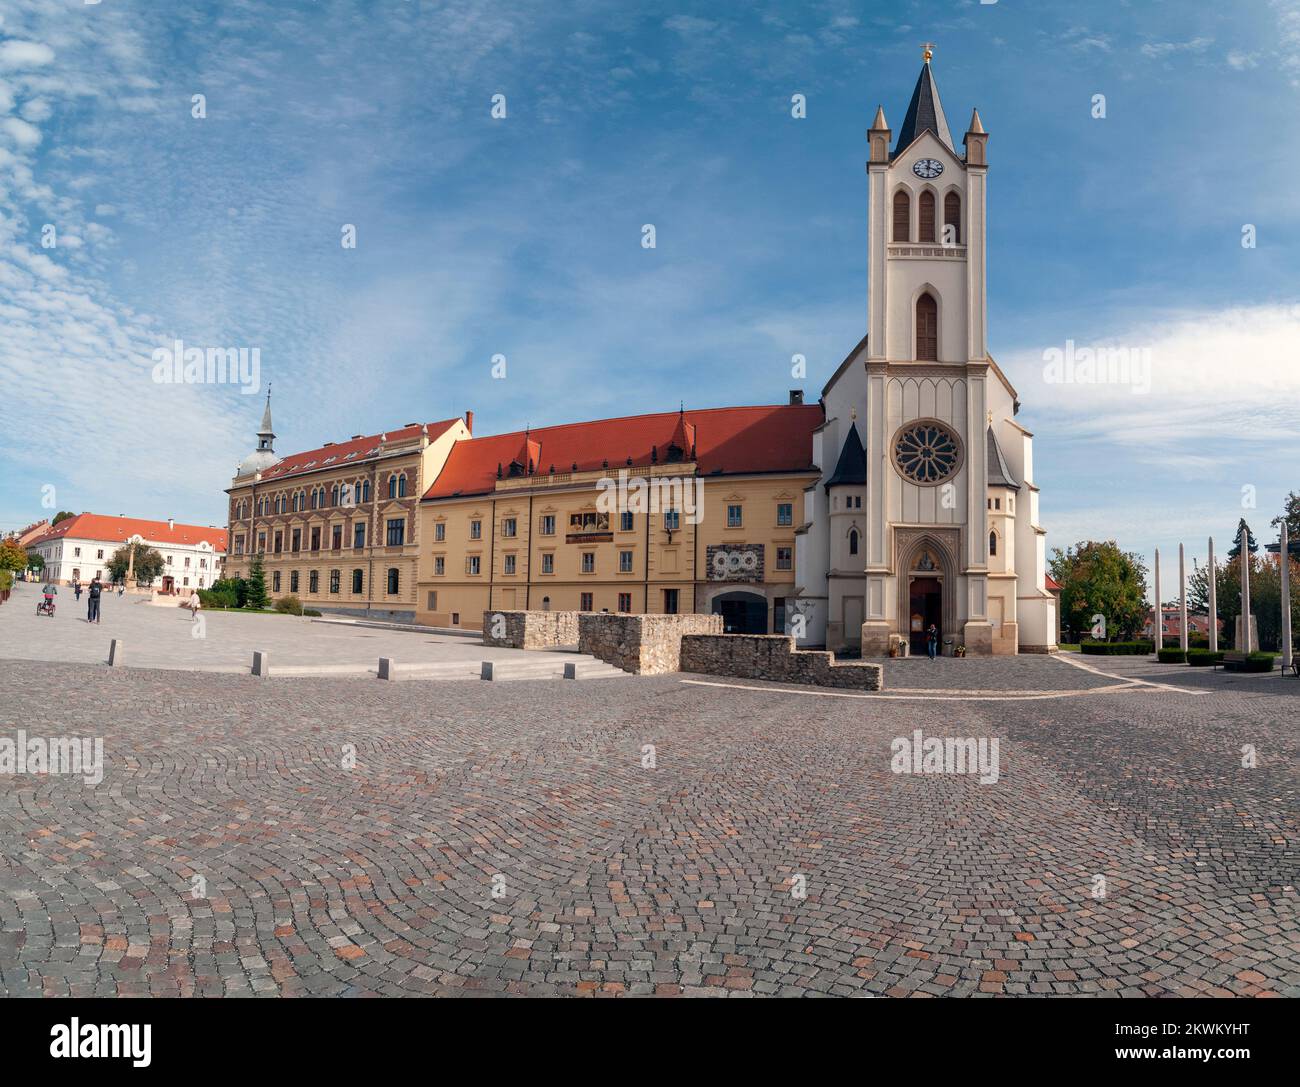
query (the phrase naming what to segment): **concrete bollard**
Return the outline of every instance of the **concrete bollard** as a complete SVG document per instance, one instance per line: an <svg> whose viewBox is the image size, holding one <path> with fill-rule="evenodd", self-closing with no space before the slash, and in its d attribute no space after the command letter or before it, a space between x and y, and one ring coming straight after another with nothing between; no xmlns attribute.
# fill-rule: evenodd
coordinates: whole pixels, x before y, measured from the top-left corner
<svg viewBox="0 0 1300 1087"><path fill-rule="evenodd" d="M489 661L483 661L481 665L481 674L480 678L483 680L493 680L493 662Z"/></svg>
<svg viewBox="0 0 1300 1087"><path fill-rule="evenodd" d="M108 666L121 666L124 647L124 643L118 639L112 639L110 645L110 650L108 658Z"/></svg>
<svg viewBox="0 0 1300 1087"><path fill-rule="evenodd" d="M378 678L382 680L395 680L395 665L391 658L380 657L378 664Z"/></svg>
<svg viewBox="0 0 1300 1087"><path fill-rule="evenodd" d="M576 663L569 662L564 664L564 679L569 680L574 680L577 678L576 671Z"/></svg>
<svg viewBox="0 0 1300 1087"><path fill-rule="evenodd" d="M269 675L269 654L265 651L253 651L252 675L265 678Z"/></svg>

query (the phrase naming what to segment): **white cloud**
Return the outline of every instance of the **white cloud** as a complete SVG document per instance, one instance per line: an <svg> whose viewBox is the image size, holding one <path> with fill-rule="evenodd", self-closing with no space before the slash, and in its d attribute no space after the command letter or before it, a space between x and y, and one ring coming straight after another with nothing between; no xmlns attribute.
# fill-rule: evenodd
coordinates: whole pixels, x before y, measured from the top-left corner
<svg viewBox="0 0 1300 1087"><path fill-rule="evenodd" d="M1260 53L1246 53L1236 50L1232 50L1227 55L1226 60L1229 66L1236 70L1243 70L1258 67Z"/></svg>
<svg viewBox="0 0 1300 1087"><path fill-rule="evenodd" d="M7 117L0 121L0 130L17 146L24 149L33 148L41 142L41 131L33 125L17 117Z"/></svg>
<svg viewBox="0 0 1300 1087"><path fill-rule="evenodd" d="M37 42L16 40L8 40L0 43L0 68L11 69L38 67L48 64L53 61L55 54L49 46Z"/></svg>
<svg viewBox="0 0 1300 1087"><path fill-rule="evenodd" d="M1200 37L1182 42L1175 42L1171 41L1146 43L1142 46L1141 51L1145 56L1155 59L1163 58L1176 53L1186 52L1191 53L1204 53L1213 43L1214 39L1206 37Z"/></svg>

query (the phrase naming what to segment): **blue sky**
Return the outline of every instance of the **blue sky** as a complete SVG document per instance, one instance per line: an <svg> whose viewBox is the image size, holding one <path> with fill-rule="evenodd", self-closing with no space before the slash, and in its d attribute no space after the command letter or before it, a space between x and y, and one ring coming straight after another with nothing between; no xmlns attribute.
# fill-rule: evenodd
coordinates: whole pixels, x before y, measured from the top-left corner
<svg viewBox="0 0 1300 1087"><path fill-rule="evenodd" d="M1111 3L941 2L768 4L496 3L343 0L158 4L141 0L0 0L0 462L0 529L37 520L47 484L61 508L220 524L232 467L251 447L262 400L231 387L155 385L150 353L180 336L188 346L259 347L282 452L474 409L477 433L644 411L785 400L792 354L807 356L810 400L865 330L865 132L879 103L897 129L920 68L920 41L936 42L934 72L955 133L977 105L990 136L989 318L991 351L1021 392L1021 422L1036 433L1036 474L1050 546L1109 536L1142 553L1186 539L1194 556L1234 528L1249 486L1258 509L1244 511L1263 540L1287 490L1300 488L1300 140L1300 0ZM1151 348L1152 390L1046 383L1042 351L1068 342ZM790 117L794 93L807 95L807 119ZM357 248L340 246L342 225L356 225ZM640 246L644 223L656 225L657 248ZM507 357L506 380L491 378L493 355ZM506 118L489 115L494 94L506 95ZM1256 226L1257 248L1241 247L1243 225ZM57 247L41 248L44 224L56 226ZM207 117L192 117L192 95L205 95ZM1106 95L1106 118L1093 118L1093 95Z"/></svg>

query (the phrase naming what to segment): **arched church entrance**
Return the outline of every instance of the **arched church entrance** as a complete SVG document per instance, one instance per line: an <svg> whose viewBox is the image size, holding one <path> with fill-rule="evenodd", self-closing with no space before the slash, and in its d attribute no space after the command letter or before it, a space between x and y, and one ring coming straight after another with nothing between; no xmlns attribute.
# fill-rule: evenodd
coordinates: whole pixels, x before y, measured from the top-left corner
<svg viewBox="0 0 1300 1087"><path fill-rule="evenodd" d="M760 594L743 591L732 591L714 597L711 605L713 614L722 615L724 634L766 634L768 610L766 598Z"/></svg>
<svg viewBox="0 0 1300 1087"><path fill-rule="evenodd" d="M938 629L940 647L943 639L942 582L936 577L911 577L909 587L909 649L914 656L927 653L927 631L932 624Z"/></svg>

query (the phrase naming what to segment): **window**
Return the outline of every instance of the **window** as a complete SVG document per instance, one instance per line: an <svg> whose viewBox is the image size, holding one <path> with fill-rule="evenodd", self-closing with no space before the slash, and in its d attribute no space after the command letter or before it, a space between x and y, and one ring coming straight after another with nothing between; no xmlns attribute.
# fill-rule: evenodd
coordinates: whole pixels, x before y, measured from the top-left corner
<svg viewBox="0 0 1300 1087"><path fill-rule="evenodd" d="M434 572L436 576L441 576L445 575L445 556L436 556L434 560Z"/></svg>
<svg viewBox="0 0 1300 1087"><path fill-rule="evenodd" d="M312 594L318 593L319 578L317 570L311 570L309 573L308 592Z"/></svg>
<svg viewBox="0 0 1300 1087"><path fill-rule="evenodd" d="M365 545L366 527L364 523L358 523L354 525L354 549L358 550L363 549Z"/></svg>
<svg viewBox="0 0 1300 1087"><path fill-rule="evenodd" d="M543 553L541 556L541 574L554 574L554 553Z"/></svg>
<svg viewBox="0 0 1300 1087"><path fill-rule="evenodd" d="M546 611L550 610L550 596L544 596L542 602L542 610Z"/></svg>
<svg viewBox="0 0 1300 1087"><path fill-rule="evenodd" d="M329 592L332 594L338 594L340 591L340 570L334 569L329 572Z"/></svg>
<svg viewBox="0 0 1300 1087"><path fill-rule="evenodd" d="M778 526L791 526L793 518L792 515L792 503L779 503L777 509L777 522Z"/></svg>
<svg viewBox="0 0 1300 1087"><path fill-rule="evenodd" d="M407 478L404 474L398 478L398 497L405 497L407 492Z"/></svg>
<svg viewBox="0 0 1300 1087"><path fill-rule="evenodd" d="M398 595L400 586L399 570L396 568L389 568L387 572L387 595Z"/></svg>
<svg viewBox="0 0 1300 1087"><path fill-rule="evenodd" d="M481 529L482 525L481 520L472 520L470 523L470 538L474 540L481 539Z"/></svg>
<svg viewBox="0 0 1300 1087"><path fill-rule="evenodd" d="M436 610L437 606L437 591L430 591L427 595L427 610L432 611Z"/></svg>
<svg viewBox="0 0 1300 1087"><path fill-rule="evenodd" d="M955 192L949 192L944 199L944 221L945 227L952 227L950 234L952 244L957 245L961 244L961 203L959 195Z"/></svg>
<svg viewBox="0 0 1300 1087"><path fill-rule="evenodd" d="M299 572L295 570L290 572L290 592L297 593L299 589Z"/></svg>
<svg viewBox="0 0 1300 1087"><path fill-rule="evenodd" d="M277 570L272 573L272 591L278 593L281 589L281 572Z"/></svg>
<svg viewBox="0 0 1300 1087"><path fill-rule="evenodd" d="M273 551L277 554L282 553L283 535L282 531L275 531L274 538Z"/></svg>
<svg viewBox="0 0 1300 1087"><path fill-rule="evenodd" d="M397 496L397 476L390 475L388 479L388 498L394 498Z"/></svg>
<svg viewBox="0 0 1300 1087"><path fill-rule="evenodd" d="M997 539L996 532L990 532L989 537L989 556L997 556Z"/></svg>
<svg viewBox="0 0 1300 1087"><path fill-rule="evenodd" d="M363 571L360 569L354 569L352 573L352 594L361 594L363 591Z"/></svg>
<svg viewBox="0 0 1300 1087"><path fill-rule="evenodd" d="M331 506L337 506L339 503L339 488L336 483L331 489L330 496L330 502Z"/></svg>
<svg viewBox="0 0 1300 1087"><path fill-rule="evenodd" d="M739 505L728 505L727 510L727 527L732 528L742 527L742 507Z"/></svg>
<svg viewBox="0 0 1300 1087"><path fill-rule="evenodd" d="M667 614L678 614L678 589L663 589L664 599L664 612Z"/></svg>
<svg viewBox="0 0 1300 1087"><path fill-rule="evenodd" d="M916 306L916 360L938 360L937 348L938 344L937 332L938 314L937 302L932 295L926 292L919 297Z"/></svg>
<svg viewBox="0 0 1300 1087"><path fill-rule="evenodd" d="M936 203L934 193L928 190L922 192L919 199L919 242L925 242L935 242Z"/></svg>
<svg viewBox="0 0 1300 1087"><path fill-rule="evenodd" d="M893 201L893 221L892 242L910 242L910 198L907 191L901 189L895 193Z"/></svg>
<svg viewBox="0 0 1300 1087"><path fill-rule="evenodd" d="M291 534L291 552L296 553L301 550L301 529L295 528Z"/></svg>
<svg viewBox="0 0 1300 1087"><path fill-rule="evenodd" d="M369 502L371 497L371 488L369 480L364 480L361 486L362 502Z"/></svg>
<svg viewBox="0 0 1300 1087"><path fill-rule="evenodd" d="M620 531L628 532L633 531L634 523L634 514L630 511L622 511L620 514Z"/></svg>
<svg viewBox="0 0 1300 1087"><path fill-rule="evenodd" d="M664 527L666 531L678 531L680 524L680 512L674 509L664 511Z"/></svg>
<svg viewBox="0 0 1300 1087"><path fill-rule="evenodd" d="M995 511L1001 509L1001 503L1000 498L995 498L993 501Z"/></svg>
<svg viewBox="0 0 1300 1087"><path fill-rule="evenodd" d="M466 563L466 573L470 575L479 575L480 571L481 561L480 556L476 555L467 556Z"/></svg>
<svg viewBox="0 0 1300 1087"><path fill-rule="evenodd" d="M508 517L503 519L502 526L502 535L506 538L514 538L517 534L517 520L513 517Z"/></svg>
<svg viewBox="0 0 1300 1087"><path fill-rule="evenodd" d="M787 546L778 546L776 549L776 568L779 570L790 570L793 568L792 561L792 548Z"/></svg>
<svg viewBox="0 0 1300 1087"><path fill-rule="evenodd" d="M850 555L857 555L859 550L859 536L856 529L851 529L849 535L848 541Z"/></svg>
<svg viewBox="0 0 1300 1087"><path fill-rule="evenodd" d="M629 550L624 550L619 552L619 572L632 572L633 568L633 552Z"/></svg>
<svg viewBox="0 0 1300 1087"><path fill-rule="evenodd" d="M97 554L97 558L101 560L104 558L104 553L103 549L98 549Z"/></svg>
<svg viewBox="0 0 1300 1087"><path fill-rule="evenodd" d="M451 622L453 626L458 626L460 623L460 613L456 612L451 612Z"/></svg>
<svg viewBox="0 0 1300 1087"><path fill-rule="evenodd" d="M618 611L623 612L630 612L632 609L632 593L618 593Z"/></svg>
<svg viewBox="0 0 1300 1087"><path fill-rule="evenodd" d="M437 522L434 526L434 536L435 542L441 542L445 541L446 531L446 526L445 522Z"/></svg>
<svg viewBox="0 0 1300 1087"><path fill-rule="evenodd" d="M580 594L580 610L586 612L592 611L594 606L593 594L589 592L584 592Z"/></svg>
<svg viewBox="0 0 1300 1087"><path fill-rule="evenodd" d="M935 484L954 474L959 463L959 448L956 436L944 425L936 421L928 421L907 426L894 437L894 461L900 473L912 481L925 485Z"/></svg>
<svg viewBox="0 0 1300 1087"><path fill-rule="evenodd" d="M310 550L314 552L320 550L320 539L321 531L319 527L314 527L310 529L311 537Z"/></svg>
<svg viewBox="0 0 1300 1087"><path fill-rule="evenodd" d="M570 530L575 533L586 532L607 532L609 528L609 517L607 512L587 511L570 515Z"/></svg>
<svg viewBox="0 0 1300 1087"><path fill-rule="evenodd" d="M263 531L258 533L258 550L260 553L264 553L266 549L266 541L267 543L266 533ZM188 567L190 561L187 557L186 562L186 566Z"/></svg>
<svg viewBox="0 0 1300 1087"><path fill-rule="evenodd" d="M540 527L540 534L546 536L555 535L555 517L552 513L541 516Z"/></svg>
<svg viewBox="0 0 1300 1087"><path fill-rule="evenodd" d="M516 556L513 554L508 554L503 557L503 574L508 575L512 575L516 573Z"/></svg>
<svg viewBox="0 0 1300 1087"><path fill-rule="evenodd" d="M310 507L313 509L317 508L317 493L314 489L311 493L310 503Z"/></svg>
<svg viewBox="0 0 1300 1087"><path fill-rule="evenodd" d="M244 551L244 536L238 533L235 537L235 555L241 555Z"/></svg>
<svg viewBox="0 0 1300 1087"><path fill-rule="evenodd" d="M333 550L341 550L343 545L343 524L337 524L332 527L331 545Z"/></svg>
<svg viewBox="0 0 1300 1087"><path fill-rule="evenodd" d="M387 546L401 546L404 542L405 518L387 519L386 536L386 540Z"/></svg>
<svg viewBox="0 0 1300 1087"><path fill-rule="evenodd" d="M81 557L81 547L74 547L74 557ZM242 536L237 538L242 540Z"/></svg>
<svg viewBox="0 0 1300 1087"><path fill-rule="evenodd" d="M581 573L595 573L595 556L594 552L581 552Z"/></svg>

